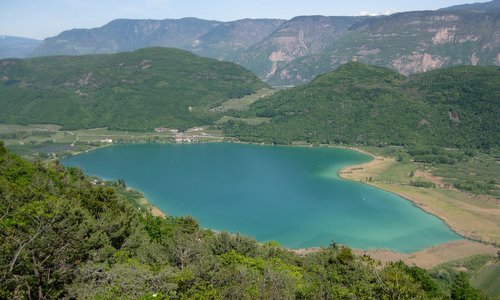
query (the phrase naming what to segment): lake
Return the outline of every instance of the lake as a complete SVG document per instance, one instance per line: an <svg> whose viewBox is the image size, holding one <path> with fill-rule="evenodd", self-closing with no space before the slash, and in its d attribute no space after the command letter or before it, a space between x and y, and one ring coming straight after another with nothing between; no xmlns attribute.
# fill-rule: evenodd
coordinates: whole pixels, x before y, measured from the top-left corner
<svg viewBox="0 0 500 300"><path fill-rule="evenodd" d="M196 218L202 227L240 233L254 237L259 241L275 240L285 247L296 248L327 246L334 242L361 249L383 248L408 253L441 243L462 239L438 218L423 211L399 196L361 183L344 180L336 176L340 168L370 161L370 156L352 150L335 148L283 147L221 143L203 144L134 144L105 147L66 159L61 162L68 166L79 166L87 175L95 175L105 179L124 179L128 186L142 191L150 202L167 214L177 216L190 215Z"/></svg>

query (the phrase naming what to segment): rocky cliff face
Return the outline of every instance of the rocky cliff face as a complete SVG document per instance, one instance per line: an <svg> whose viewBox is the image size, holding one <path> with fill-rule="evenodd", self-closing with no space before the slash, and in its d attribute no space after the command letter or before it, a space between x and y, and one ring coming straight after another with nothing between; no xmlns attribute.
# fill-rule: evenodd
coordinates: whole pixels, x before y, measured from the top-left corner
<svg viewBox="0 0 500 300"><path fill-rule="evenodd" d="M297 58L320 53L326 49L336 41L350 26L363 19L362 17L335 17L313 16L304 16L294 18L286 22L277 30L260 42L252 46L239 57L236 61L254 72L265 79L274 76L277 70L289 62Z"/></svg>
<svg viewBox="0 0 500 300"><path fill-rule="evenodd" d="M235 60L244 51L253 45L261 41L271 34L283 24L286 20L272 19L245 19L236 21L223 23L202 36L198 39L193 41L191 51L201 55L223 60Z"/></svg>
<svg viewBox="0 0 500 300"><path fill-rule="evenodd" d="M464 64L469 65L485 65L500 64L500 14L495 12L490 13L454 11L426 11L424 12L412 12L396 14L386 17L372 18L352 26L327 50L317 55L301 57L289 63L278 70L269 79L271 84L298 84L309 81L317 75L337 67L348 61L359 61L391 68L405 75L427 71L447 66Z"/></svg>

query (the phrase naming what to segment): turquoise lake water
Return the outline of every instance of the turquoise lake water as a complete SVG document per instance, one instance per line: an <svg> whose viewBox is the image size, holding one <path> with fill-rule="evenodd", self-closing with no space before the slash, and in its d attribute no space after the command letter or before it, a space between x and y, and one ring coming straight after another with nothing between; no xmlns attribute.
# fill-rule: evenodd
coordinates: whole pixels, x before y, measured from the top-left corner
<svg viewBox="0 0 500 300"><path fill-rule="evenodd" d="M140 190L155 205L167 214L179 216L190 215L197 219L202 227L240 233L254 237L260 241L276 240L285 247L296 248L327 246L333 241L359 249L384 248L407 253L445 242L461 239L439 219L417 208L410 202L394 194L359 183L341 179L336 175L340 168L369 161L370 157L352 150L329 148L285 147L216 143L183 145L169 144L144 144L118 145L102 148L61 161L68 166L78 166L87 174L109 179L125 179L127 185Z"/></svg>

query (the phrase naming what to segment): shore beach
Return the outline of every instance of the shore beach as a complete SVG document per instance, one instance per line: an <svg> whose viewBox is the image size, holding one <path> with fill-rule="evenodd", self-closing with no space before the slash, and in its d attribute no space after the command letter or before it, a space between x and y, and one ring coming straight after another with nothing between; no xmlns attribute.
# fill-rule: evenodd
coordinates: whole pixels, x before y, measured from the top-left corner
<svg viewBox="0 0 500 300"><path fill-rule="evenodd" d="M405 254L383 249L367 250L354 250L358 254L366 254L383 262L401 260L410 265L414 265L424 268L429 268L445 262L465 258L473 255L484 254L495 255L500 249L498 245L500 241L500 207L497 200L487 197L479 197L454 190L436 188L428 189L415 187L395 182L390 182L379 180L379 175L388 170L393 164L398 163L392 158L377 156L358 148L349 148L374 157L371 161L366 163L342 168L338 173L341 178L365 183L399 195L423 210L438 217L454 231L467 239L438 245L410 254ZM441 179L425 172L421 172L418 175L439 183ZM315 249L300 249L297 253L307 253Z"/></svg>

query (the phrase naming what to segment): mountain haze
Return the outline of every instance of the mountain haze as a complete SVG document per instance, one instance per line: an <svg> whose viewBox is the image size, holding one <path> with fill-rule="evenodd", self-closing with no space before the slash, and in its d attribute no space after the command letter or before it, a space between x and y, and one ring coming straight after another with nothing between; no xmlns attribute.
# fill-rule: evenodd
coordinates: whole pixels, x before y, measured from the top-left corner
<svg viewBox="0 0 500 300"><path fill-rule="evenodd" d="M222 22L204 20L193 18L184 18L176 20L169 19L163 20L133 20L123 19L115 20L99 28L87 29L76 29L65 31L55 37L45 39L39 47L33 52L32 56L71 55L98 54L106 54L127 51L132 51L137 49L158 46L185 49L191 47L192 43L203 35L211 30Z"/></svg>
<svg viewBox="0 0 500 300"><path fill-rule="evenodd" d="M75 55L113 53L125 51L131 51L143 48L159 46L164 47L172 47L191 51L199 55L220 59L226 59L240 55L239 51L245 50L250 46L260 41L279 27L285 21L276 19L247 19L230 22L211 21L193 18L185 18L176 20L172 19L160 20L115 20L99 28L89 29L77 29L66 31L55 37L46 39L32 54L32 56Z"/></svg>
<svg viewBox="0 0 500 300"><path fill-rule="evenodd" d="M38 40L25 38L21 37L7 36L0 36L0 59L5 58L23 58L32 53L34 50L42 41Z"/></svg>
<svg viewBox="0 0 500 300"><path fill-rule="evenodd" d="M234 60L245 50L264 39L277 29L285 21L276 19L244 19L236 21L223 23L219 25L193 42L190 49L186 49L192 51L200 55L223 60Z"/></svg>

